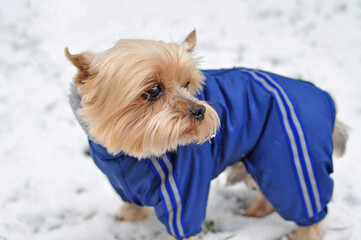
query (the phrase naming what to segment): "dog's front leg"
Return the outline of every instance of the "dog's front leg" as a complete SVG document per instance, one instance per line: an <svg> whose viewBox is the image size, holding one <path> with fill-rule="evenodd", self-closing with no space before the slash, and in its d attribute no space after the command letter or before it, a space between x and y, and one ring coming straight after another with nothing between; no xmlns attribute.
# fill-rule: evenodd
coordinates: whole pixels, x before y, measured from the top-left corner
<svg viewBox="0 0 361 240"><path fill-rule="evenodd" d="M138 206L134 204L126 202L121 206L121 208L120 213L114 217L118 221L128 221L132 222L139 221L145 219L149 216L151 212L150 208L146 207Z"/></svg>
<svg viewBox="0 0 361 240"><path fill-rule="evenodd" d="M322 232L322 228L324 221L325 220L323 220L319 222L309 226L300 226L291 234L288 237L289 240L318 240L321 238Z"/></svg>

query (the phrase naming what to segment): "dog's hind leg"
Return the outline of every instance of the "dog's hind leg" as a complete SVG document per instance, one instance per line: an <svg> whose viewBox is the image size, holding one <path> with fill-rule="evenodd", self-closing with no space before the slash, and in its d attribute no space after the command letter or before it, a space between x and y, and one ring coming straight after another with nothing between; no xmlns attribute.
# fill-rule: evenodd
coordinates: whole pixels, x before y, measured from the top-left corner
<svg viewBox="0 0 361 240"><path fill-rule="evenodd" d="M255 191L256 193L255 199L245 211L245 216L254 217L263 217L268 215L274 211L274 209L270 202L265 197L260 190L258 185L255 181L247 171L243 163L239 162L227 168L228 173L227 180L227 185L232 185L236 183L241 181L245 181L247 186L250 191Z"/></svg>
<svg viewBox="0 0 361 240"><path fill-rule="evenodd" d="M346 148L346 144L348 139L348 134L346 125L339 121L336 121L335 124L332 137L334 147L334 151L336 155L341 157L345 152Z"/></svg>
<svg viewBox="0 0 361 240"><path fill-rule="evenodd" d="M246 179L249 175L243 163L242 162L238 162L228 167L226 171L227 171L227 185L232 185L237 183L238 182L246 180Z"/></svg>
<svg viewBox="0 0 361 240"><path fill-rule="evenodd" d="M121 208L120 213L114 217L118 221L129 221L131 222L140 221L147 218L150 214L151 213L151 209L147 207L138 206L134 204L126 202L121 206Z"/></svg>
<svg viewBox="0 0 361 240"><path fill-rule="evenodd" d="M271 204L261 192L259 190L255 199L245 211L244 215L246 216L253 217L264 217L270 214L275 211L272 205Z"/></svg>

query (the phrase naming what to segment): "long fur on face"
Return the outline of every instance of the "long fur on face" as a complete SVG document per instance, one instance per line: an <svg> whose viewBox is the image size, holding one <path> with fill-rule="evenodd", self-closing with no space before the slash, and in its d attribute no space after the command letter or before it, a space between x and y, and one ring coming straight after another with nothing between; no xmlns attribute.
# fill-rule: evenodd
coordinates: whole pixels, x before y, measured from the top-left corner
<svg viewBox="0 0 361 240"><path fill-rule="evenodd" d="M82 96L82 108L78 111L79 116L87 122L90 135L105 146L109 152L115 154L121 151L131 156L142 158L152 156L158 156L169 150L175 150L178 146L193 143L202 143L218 130L219 124L219 118L214 109L208 104L195 98L194 95L202 89L204 82L204 77L197 67L197 61L192 56L190 49L191 44L179 44L148 40L120 40L114 47L102 53L93 55L87 52L88 56L92 56L88 63L90 64L85 73L81 73L81 67L76 80L80 75L81 81L75 81L78 87L78 91ZM142 98L143 94L153 87L158 85L162 86L163 94L159 99L152 101ZM189 114L190 106L203 105L206 109L204 121L199 122ZM73 58L85 60L78 55L72 55L67 51L68 57L74 63ZM188 88L183 87L189 82Z"/></svg>

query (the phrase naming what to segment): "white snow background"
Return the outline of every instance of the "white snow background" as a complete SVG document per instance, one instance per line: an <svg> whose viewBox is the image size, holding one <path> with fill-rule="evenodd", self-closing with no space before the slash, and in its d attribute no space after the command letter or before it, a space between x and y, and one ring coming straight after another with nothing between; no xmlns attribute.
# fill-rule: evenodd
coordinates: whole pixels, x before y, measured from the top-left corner
<svg viewBox="0 0 361 240"><path fill-rule="evenodd" d="M338 118L349 126L350 136L345 157L334 160L334 171L335 188L325 228L324 239L360 239L361 233L361 9L361 0L235 0L219 1L215 0L157 1L137 0L127 1L105 0L70 1L50 0L2 0L0 10L0 240L58 240L167 239L164 227L154 217L138 223L120 223L113 220L121 202L102 173L84 152L87 148L87 138L75 120L67 101L68 87L77 70L64 58L63 48L67 45L72 53L78 53L84 50L102 51L110 47L120 38L145 38L169 41L182 41L195 27L198 33L197 56L203 56L202 68L220 68L238 66L263 69L287 76L309 80L332 94L338 106ZM293 223L284 221L275 213L263 219L243 217L240 210L247 198L246 187L241 184L226 188L222 176L213 182L208 207L206 222L202 236L204 240L241 239L257 239L264 240L279 239L296 227Z"/></svg>

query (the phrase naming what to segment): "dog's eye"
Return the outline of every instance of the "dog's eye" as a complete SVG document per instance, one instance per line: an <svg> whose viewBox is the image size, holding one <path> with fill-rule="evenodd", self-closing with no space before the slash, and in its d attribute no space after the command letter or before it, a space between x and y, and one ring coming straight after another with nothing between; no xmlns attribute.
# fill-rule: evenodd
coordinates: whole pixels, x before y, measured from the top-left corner
<svg viewBox="0 0 361 240"><path fill-rule="evenodd" d="M183 87L188 89L190 82L187 82Z"/></svg>
<svg viewBox="0 0 361 240"><path fill-rule="evenodd" d="M157 99L162 95L163 91L162 87L159 85L154 87L153 87L150 89L145 93L144 92L142 96L145 100L149 100L152 101Z"/></svg>

